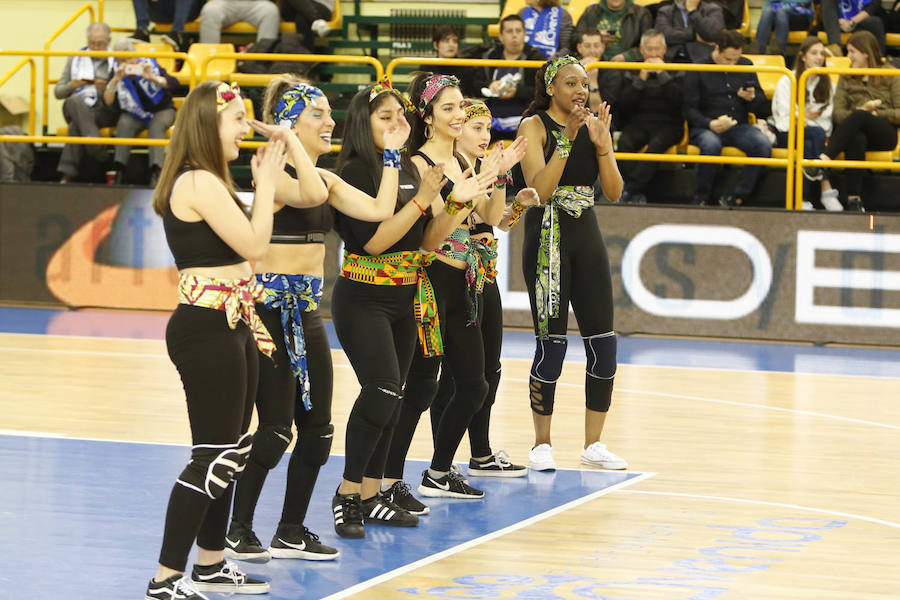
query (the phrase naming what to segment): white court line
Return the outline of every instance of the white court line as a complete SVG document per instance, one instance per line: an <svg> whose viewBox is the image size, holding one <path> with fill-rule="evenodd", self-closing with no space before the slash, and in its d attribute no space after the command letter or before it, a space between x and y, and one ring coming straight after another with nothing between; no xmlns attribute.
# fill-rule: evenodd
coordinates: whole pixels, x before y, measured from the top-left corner
<svg viewBox="0 0 900 600"><path fill-rule="evenodd" d="M43 438L66 438L65 434L50 432L28 431L24 431L4 429L0 429L0 435Z"/></svg>
<svg viewBox="0 0 900 600"><path fill-rule="evenodd" d="M569 502L499 530L474 539L398 568L350 587L334 594L325 597L321 600L338 600L360 592L414 570L479 545L561 513L610 493L652 477L657 473L642 473L636 477Z"/></svg>
<svg viewBox="0 0 900 600"><path fill-rule="evenodd" d="M772 502L740 498L716 496L669 492L630 490L616 490L622 493L669 496L724 501L781 507L838 516L865 521L898 529L900 529L900 523L849 513L785 503Z"/></svg>
<svg viewBox="0 0 900 600"><path fill-rule="evenodd" d="M20 353L57 354L69 354L95 356L106 356L136 358L169 358L167 354L162 352L132 353L132 352L98 351L79 350L69 349L40 349L8 347L0 347L0 351Z"/></svg>

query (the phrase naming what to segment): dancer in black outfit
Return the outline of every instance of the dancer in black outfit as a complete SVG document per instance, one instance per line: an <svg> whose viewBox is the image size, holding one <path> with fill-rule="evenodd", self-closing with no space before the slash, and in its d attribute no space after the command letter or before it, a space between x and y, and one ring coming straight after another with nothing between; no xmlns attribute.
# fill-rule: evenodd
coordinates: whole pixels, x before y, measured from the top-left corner
<svg viewBox="0 0 900 600"><path fill-rule="evenodd" d="M166 339L169 355L179 372L184 387L192 435L191 460L177 480L171 492L157 574L149 583L145 597L149 600L195 600L206 597L199 592L266 593L270 584L243 574L223 558L225 532L235 477L243 468L252 445L249 427L257 382L259 350L271 357L275 345L254 309L253 299L261 299L263 291L253 278L249 261L264 257L272 229L272 208L276 181L285 163L284 141L281 137L259 150L250 163L257 192L249 220L235 196L227 162L238 157L239 144L249 130L239 89L220 82L203 82L189 94L180 112L154 197L154 210L163 217L167 240L179 270L179 303L167 326ZM189 578L183 576L190 549L196 539L198 547L197 561Z"/></svg>
<svg viewBox="0 0 900 600"><path fill-rule="evenodd" d="M317 172L312 164L323 154L328 154L334 125L328 100L320 90L289 75L274 78L266 88L263 111L269 123L251 122L252 127L268 138L283 130L289 149L289 163L278 181L272 242L264 259L256 263L257 280L266 288L266 302L257 304L257 311L276 341L275 361L261 363L257 400L259 422L249 460L235 492L234 510L226 544L226 557L263 563L270 557L327 560L338 558L338 551L321 543L317 535L303 525L319 470L328 459L334 431L331 421L333 370L327 334L317 306L323 292L325 235L333 225L332 206L358 219L376 221L392 215L398 189L398 169L385 166L377 199L373 199L324 169ZM278 463L292 439L291 423L295 423L299 436L290 458L282 516L268 550L262 547L252 528L254 512L267 474ZM386 133L384 143L386 148L400 148L408 136L409 128L404 120Z"/></svg>
<svg viewBox="0 0 900 600"><path fill-rule="evenodd" d="M624 185L614 157L609 129L611 118L608 106L603 102L596 117L586 107L590 85L585 70L575 58L568 55L546 63L539 71L534 101L525 113L519 132L528 139L528 150L522 165L526 182L537 190L543 206L526 211L523 270L531 305L537 343L530 379L530 397L536 442L529 455L530 467L537 470L555 470L550 434L556 383L562 371L567 342L568 307L570 300L587 353L585 439L581 462L612 469L625 469L628 463L608 450L599 440L611 400L616 363L616 338L614 333L611 277L607 253L592 206L594 202L593 185L599 175L602 191L609 200L618 201Z"/></svg>
<svg viewBox="0 0 900 600"><path fill-rule="evenodd" d="M396 213L380 224L364 223L338 212L335 225L345 244L343 267L333 292L333 321L339 339L362 386L347 423L344 477L332 501L336 533L344 537L365 537L363 520L403 526L416 526L418 518L396 505L380 493L385 460L402 394L402 389L416 342L417 327L420 341L432 351L440 349L440 336L433 291L423 268L434 258L429 250L434 248L468 215L468 210L459 211L455 205L445 208L438 199L444 173L439 167L424 170L421 180L408 158L382 148L382 132L407 117L403 97L385 83L359 92L350 103L339 167L340 176L352 185L372 195L384 164L402 166ZM459 181L453 188L460 202L466 203L485 194L495 176L488 174Z"/></svg>

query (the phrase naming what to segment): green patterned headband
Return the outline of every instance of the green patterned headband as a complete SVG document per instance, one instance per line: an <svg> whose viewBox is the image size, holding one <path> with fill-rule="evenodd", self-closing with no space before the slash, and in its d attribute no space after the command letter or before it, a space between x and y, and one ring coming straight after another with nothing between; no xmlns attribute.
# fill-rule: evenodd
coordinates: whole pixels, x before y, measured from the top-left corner
<svg viewBox="0 0 900 600"><path fill-rule="evenodd" d="M546 69L544 78L546 87L550 85L560 70L564 67L571 64L580 64L580 60L570 55L566 55L553 60Z"/></svg>

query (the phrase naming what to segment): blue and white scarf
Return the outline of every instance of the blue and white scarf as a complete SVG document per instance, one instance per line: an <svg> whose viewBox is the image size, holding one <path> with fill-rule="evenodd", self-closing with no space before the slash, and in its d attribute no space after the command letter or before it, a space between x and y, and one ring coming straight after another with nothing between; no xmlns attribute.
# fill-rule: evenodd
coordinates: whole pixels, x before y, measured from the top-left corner
<svg viewBox="0 0 900 600"><path fill-rule="evenodd" d="M81 97L88 107L93 107L96 103L99 97L97 87L92 83L96 78L96 71L94 63L95 58L88 56L75 56L72 60L70 70L70 80L80 79L91 82L74 91L74 93ZM110 74L115 70L115 61L113 57L106 58ZM82 52L88 50L87 46L81 48Z"/></svg>
<svg viewBox="0 0 900 600"><path fill-rule="evenodd" d="M532 7L526 7L522 13L527 43L539 49L548 59L558 52L561 26L561 6L551 6L539 11Z"/></svg>
<svg viewBox="0 0 900 600"><path fill-rule="evenodd" d="M142 89L145 95L155 106L161 103L165 96L165 90L159 85L141 76L127 76L118 82L116 90L120 108L138 120L146 124L150 122L154 113L146 111L143 107L137 90L138 86ZM138 58L138 65L149 64L155 76L161 76L160 67L153 58Z"/></svg>

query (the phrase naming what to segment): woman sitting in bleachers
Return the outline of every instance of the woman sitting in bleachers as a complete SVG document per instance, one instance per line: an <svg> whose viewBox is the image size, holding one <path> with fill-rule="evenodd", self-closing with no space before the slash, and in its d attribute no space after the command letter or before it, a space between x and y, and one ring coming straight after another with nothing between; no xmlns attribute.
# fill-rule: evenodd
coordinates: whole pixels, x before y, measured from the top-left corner
<svg viewBox="0 0 900 600"><path fill-rule="evenodd" d="M569 54L573 46L574 23L570 13L560 6L560 0L524 0L527 6L521 9L518 14L522 17L524 23L527 43L539 49L548 58Z"/></svg>

